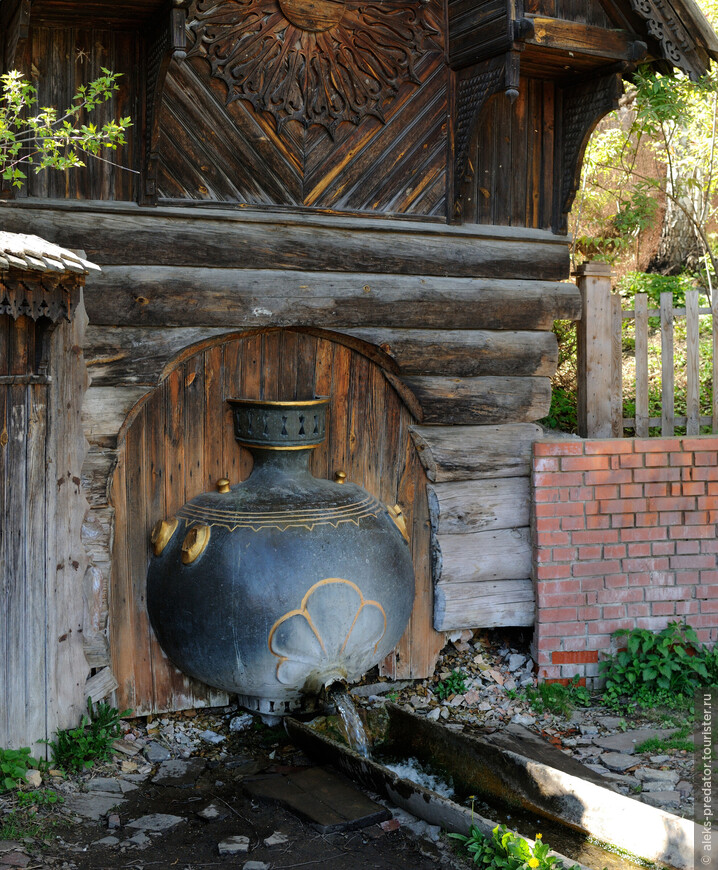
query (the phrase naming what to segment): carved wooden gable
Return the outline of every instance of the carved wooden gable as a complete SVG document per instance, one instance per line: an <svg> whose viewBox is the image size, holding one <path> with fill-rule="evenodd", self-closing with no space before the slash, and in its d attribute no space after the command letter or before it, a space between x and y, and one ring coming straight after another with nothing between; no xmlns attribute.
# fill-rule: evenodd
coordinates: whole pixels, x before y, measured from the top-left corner
<svg viewBox="0 0 718 870"><path fill-rule="evenodd" d="M198 0L188 15L189 50L186 62L172 64L165 87L160 126L159 197L302 205L429 214L443 213L445 198L446 106L448 73L443 60L443 11L439 0L386 0L380 3L343 0Z"/></svg>

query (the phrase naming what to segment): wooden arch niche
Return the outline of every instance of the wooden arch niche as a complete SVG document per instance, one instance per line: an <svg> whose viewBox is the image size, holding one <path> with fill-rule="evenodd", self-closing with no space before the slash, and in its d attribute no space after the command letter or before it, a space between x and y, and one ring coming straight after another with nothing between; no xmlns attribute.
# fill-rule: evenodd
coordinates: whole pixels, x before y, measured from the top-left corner
<svg viewBox="0 0 718 870"><path fill-rule="evenodd" d="M426 478L408 431L414 419L376 361L336 340L336 335L277 329L232 337L181 356L126 426L111 489L115 515L115 532L110 594L110 636L114 672L119 682L117 706L134 710L136 715L227 703L225 695L181 674L164 656L149 625L145 596L150 531L156 520L173 514L187 499L214 488L218 479L226 476L234 484L246 478L251 470L251 456L234 441L231 414L224 399L234 396L271 399L306 399L318 394L331 396L326 444L313 452L312 469L315 476L329 478L341 469L385 503L402 505L411 535L417 590L411 622L398 647L382 666L385 674L396 677L424 677L432 673L444 635L433 630L429 516L426 495Z"/></svg>

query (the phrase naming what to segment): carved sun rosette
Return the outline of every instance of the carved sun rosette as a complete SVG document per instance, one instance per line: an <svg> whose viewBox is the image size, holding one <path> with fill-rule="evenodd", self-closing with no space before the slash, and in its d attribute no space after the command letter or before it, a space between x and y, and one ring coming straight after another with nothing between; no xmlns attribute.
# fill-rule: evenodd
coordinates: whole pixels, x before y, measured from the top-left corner
<svg viewBox="0 0 718 870"><path fill-rule="evenodd" d="M191 26L196 41L189 55L204 55L211 67L211 74L226 83L228 103L238 99L249 101L255 109L273 114L279 129L289 120L297 120L305 126L322 124L332 135L341 121L356 123L370 114L384 121L384 108L405 81L419 82L414 68L426 50L440 48L439 24L432 18L427 0L380 0L374 3L363 0L198 0Z"/></svg>

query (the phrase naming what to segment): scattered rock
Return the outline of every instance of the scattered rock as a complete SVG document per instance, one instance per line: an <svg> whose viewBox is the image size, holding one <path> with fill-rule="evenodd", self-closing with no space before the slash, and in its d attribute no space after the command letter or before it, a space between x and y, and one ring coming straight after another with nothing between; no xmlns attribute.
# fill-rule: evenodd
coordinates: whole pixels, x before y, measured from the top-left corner
<svg viewBox="0 0 718 870"><path fill-rule="evenodd" d="M24 851L24 846L21 842L12 840L0 840L0 855L9 852Z"/></svg>
<svg viewBox="0 0 718 870"><path fill-rule="evenodd" d="M194 786L195 782L206 766L206 760L202 758L192 758L187 760L175 759L164 761L161 765L157 773L151 781L158 785L183 788Z"/></svg>
<svg viewBox="0 0 718 870"><path fill-rule="evenodd" d="M229 837L219 843L217 848L220 855L227 855L248 852L250 843L249 837L240 835Z"/></svg>
<svg viewBox="0 0 718 870"><path fill-rule="evenodd" d="M229 724L229 730L232 732L242 732L250 728L255 720L251 713L244 713L232 718Z"/></svg>
<svg viewBox="0 0 718 870"><path fill-rule="evenodd" d="M121 822L119 814L110 814L108 817L108 830L118 830L121 826Z"/></svg>
<svg viewBox="0 0 718 870"><path fill-rule="evenodd" d="M216 803L211 803L197 812L197 815L205 821L216 821L226 819L229 815L229 811Z"/></svg>
<svg viewBox="0 0 718 870"><path fill-rule="evenodd" d="M662 764L670 760L670 755L656 755L649 758L650 762L654 764Z"/></svg>
<svg viewBox="0 0 718 870"><path fill-rule="evenodd" d="M525 656L520 654L511 654L508 658L507 664L508 664L509 671L514 672L518 670L525 664L527 660Z"/></svg>
<svg viewBox="0 0 718 870"><path fill-rule="evenodd" d="M168 830L185 821L183 817L167 814L160 814L156 813L143 816L127 823L127 827L136 829L141 831L160 832Z"/></svg>
<svg viewBox="0 0 718 870"><path fill-rule="evenodd" d="M42 776L39 770L32 769L27 771L26 776L26 781L29 786L34 789L39 788L42 784Z"/></svg>
<svg viewBox="0 0 718 870"><path fill-rule="evenodd" d="M523 714L517 713L510 719L510 724L516 724L527 727L536 724L536 718L527 714Z"/></svg>
<svg viewBox="0 0 718 870"><path fill-rule="evenodd" d="M202 740L213 745L217 745L225 741L226 737L208 729L209 730L202 731L199 736L200 736Z"/></svg>
<svg viewBox="0 0 718 870"><path fill-rule="evenodd" d="M441 712L441 707L435 707L427 714L426 718L435 721L439 719Z"/></svg>
<svg viewBox="0 0 718 870"><path fill-rule="evenodd" d="M263 840L265 847L270 847L280 845L285 845L289 840L288 836L278 831L276 831L271 835Z"/></svg>
<svg viewBox="0 0 718 870"><path fill-rule="evenodd" d="M243 870L270 870L270 865L263 862L253 860L245 862L243 866Z"/></svg>
<svg viewBox="0 0 718 870"><path fill-rule="evenodd" d="M598 724L605 729L611 731L618 729L625 720L619 717L611 716L606 716L598 719Z"/></svg>
<svg viewBox="0 0 718 870"><path fill-rule="evenodd" d="M152 842L144 831L138 831L136 834L124 841L123 845L129 845L141 848L145 848Z"/></svg>
<svg viewBox="0 0 718 870"><path fill-rule="evenodd" d="M127 755L131 757L137 755L141 749L141 745L139 745L126 739L120 738L113 741L113 749L117 752Z"/></svg>
<svg viewBox="0 0 718 870"><path fill-rule="evenodd" d="M600 759L603 765L610 770L618 773L622 773L631 768L636 766L637 760L630 755L617 752L607 752L600 755Z"/></svg>
<svg viewBox="0 0 718 870"><path fill-rule="evenodd" d="M110 835L103 838L92 843L93 846L103 846L107 847L119 845L120 841L117 837Z"/></svg>
<svg viewBox="0 0 718 870"><path fill-rule="evenodd" d="M393 818L380 823L381 829L386 832L391 832L399 829L401 825L400 820Z"/></svg>
<svg viewBox="0 0 718 870"><path fill-rule="evenodd" d="M143 754L148 761L154 764L168 760L172 757L170 752L166 747L159 743L152 741L144 749Z"/></svg>

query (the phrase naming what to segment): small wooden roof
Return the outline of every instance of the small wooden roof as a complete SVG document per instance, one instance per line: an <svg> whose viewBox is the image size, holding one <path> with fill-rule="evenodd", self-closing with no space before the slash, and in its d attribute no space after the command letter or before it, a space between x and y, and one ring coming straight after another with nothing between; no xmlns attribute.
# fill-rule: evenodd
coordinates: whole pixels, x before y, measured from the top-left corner
<svg viewBox="0 0 718 870"><path fill-rule="evenodd" d="M34 235L0 232L0 272L13 268L57 275L70 273L87 274L92 271L100 271L99 267L73 252Z"/></svg>

